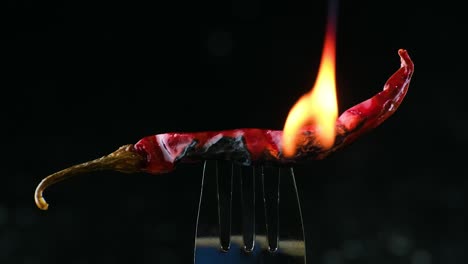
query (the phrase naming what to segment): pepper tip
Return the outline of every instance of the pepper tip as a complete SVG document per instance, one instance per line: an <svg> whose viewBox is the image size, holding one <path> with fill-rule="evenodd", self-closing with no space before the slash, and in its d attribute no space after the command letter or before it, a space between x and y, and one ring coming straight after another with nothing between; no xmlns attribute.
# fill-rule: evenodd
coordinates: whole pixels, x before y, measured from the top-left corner
<svg viewBox="0 0 468 264"><path fill-rule="evenodd" d="M400 57L401 63L401 67L403 67L407 68L410 72L413 72L414 65L408 54L407 50L405 49L400 49L399 48L398 53Z"/></svg>

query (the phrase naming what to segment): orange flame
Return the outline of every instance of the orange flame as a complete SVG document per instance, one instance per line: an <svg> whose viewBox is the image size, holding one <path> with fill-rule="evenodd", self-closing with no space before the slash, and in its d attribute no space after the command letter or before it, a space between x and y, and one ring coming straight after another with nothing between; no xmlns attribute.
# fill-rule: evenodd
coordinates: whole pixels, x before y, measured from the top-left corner
<svg viewBox="0 0 468 264"><path fill-rule="evenodd" d="M322 148L328 149L333 146L335 138L335 124L338 114L338 107L336 95L335 66L335 31L331 24L327 29L322 56L319 70L315 84L312 90L301 97L291 109L286 120L283 132L283 154L286 156L293 156L298 146L298 138L303 127L310 124L315 124L316 137Z"/></svg>

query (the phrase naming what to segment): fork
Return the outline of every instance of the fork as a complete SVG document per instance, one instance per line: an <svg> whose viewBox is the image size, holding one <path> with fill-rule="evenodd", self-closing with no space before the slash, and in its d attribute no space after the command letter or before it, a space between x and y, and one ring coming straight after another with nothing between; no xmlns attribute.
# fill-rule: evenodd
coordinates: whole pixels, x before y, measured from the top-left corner
<svg viewBox="0 0 468 264"><path fill-rule="evenodd" d="M301 208L293 169L261 166L244 166L225 161L210 161L204 163L195 237L194 264L224 263L251 264L258 263L271 264L275 263L288 264L306 264L305 242Z"/></svg>

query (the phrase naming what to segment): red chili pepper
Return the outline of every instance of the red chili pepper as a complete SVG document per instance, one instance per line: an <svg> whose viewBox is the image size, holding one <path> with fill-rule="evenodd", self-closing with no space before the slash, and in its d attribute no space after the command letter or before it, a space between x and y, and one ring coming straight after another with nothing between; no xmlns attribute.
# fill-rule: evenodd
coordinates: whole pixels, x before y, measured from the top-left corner
<svg viewBox="0 0 468 264"><path fill-rule="evenodd" d="M257 165L255 164L282 166L313 160L320 160L337 150L354 141L360 136L375 128L394 113L401 103L407 92L414 69L414 65L406 50L400 49L398 53L401 60L401 67L387 80L383 90L371 98L345 111L336 121L336 139L332 148L322 148L316 139L314 126L304 127L301 133L299 146L294 157L284 157L281 150L282 142L282 130L268 130L251 128L219 131L214 131L191 133L167 133L144 137L136 143L123 146L114 152L101 158L71 167L55 173L43 179L37 187L35 194L35 202L40 209L45 210L49 207L42 195L44 190L49 186L74 175L92 171L107 170L113 170L127 173L144 172L152 174L167 173L175 169L177 163L199 162L205 160L229 160L244 165Z"/></svg>

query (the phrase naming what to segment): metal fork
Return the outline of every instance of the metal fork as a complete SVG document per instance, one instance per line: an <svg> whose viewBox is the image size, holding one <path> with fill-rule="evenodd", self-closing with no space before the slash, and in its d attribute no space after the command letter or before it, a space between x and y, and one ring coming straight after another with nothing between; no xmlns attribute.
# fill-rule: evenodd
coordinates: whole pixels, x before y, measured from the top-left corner
<svg viewBox="0 0 468 264"><path fill-rule="evenodd" d="M224 263L251 264L257 263L270 264L276 263L287 264L306 264L306 258L304 234L301 209L293 168L286 168L242 166L225 161L205 161L204 165L197 219L194 254L194 264Z"/></svg>

